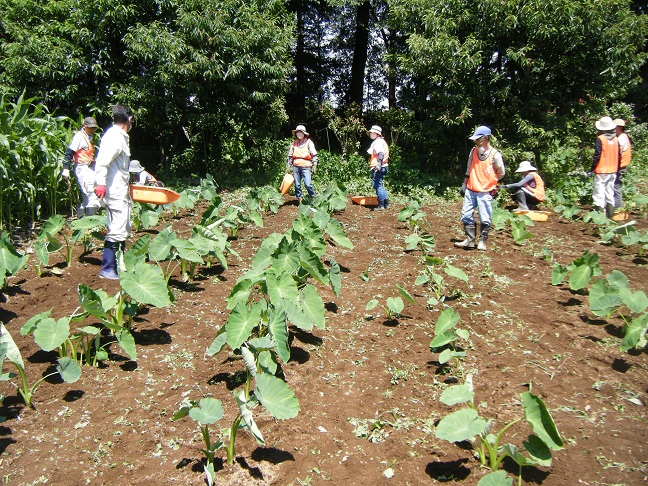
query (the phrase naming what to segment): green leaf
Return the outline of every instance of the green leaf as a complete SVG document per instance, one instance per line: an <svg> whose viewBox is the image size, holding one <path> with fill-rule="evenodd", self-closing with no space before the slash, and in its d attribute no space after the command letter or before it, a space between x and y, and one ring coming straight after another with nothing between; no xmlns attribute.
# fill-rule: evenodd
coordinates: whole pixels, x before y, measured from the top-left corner
<svg viewBox="0 0 648 486"><path fill-rule="evenodd" d="M246 427L250 432L259 444L264 445L265 442L261 433L253 418L253 413L247 405L245 398L245 393L241 390L239 393L235 394L236 400L239 408L240 414Z"/></svg>
<svg viewBox="0 0 648 486"><path fill-rule="evenodd" d="M340 293L341 287L341 270L339 264L331 257L328 276L331 288L336 296L338 298Z"/></svg>
<svg viewBox="0 0 648 486"><path fill-rule="evenodd" d="M435 327L435 335L438 335L444 333L448 330L453 328L459 321L460 315L451 308L447 308L440 314L437 320Z"/></svg>
<svg viewBox="0 0 648 486"><path fill-rule="evenodd" d="M171 303L167 284L159 268L145 263L139 263L130 271L120 272L120 284L123 290L132 297L136 301L142 304L148 304L157 307L168 307Z"/></svg>
<svg viewBox="0 0 648 486"><path fill-rule="evenodd" d="M621 299L619 295L619 291L608 286L605 279L598 279L591 285L588 295L588 302L591 312L598 316L604 316L608 315L616 308L621 305Z"/></svg>
<svg viewBox="0 0 648 486"><path fill-rule="evenodd" d="M272 255L277 249L284 236L278 233L274 233L269 235L263 240L252 261L252 267L257 268L264 269L271 265L272 261Z"/></svg>
<svg viewBox="0 0 648 486"><path fill-rule="evenodd" d="M556 263L553 268L552 272L552 276L551 285L558 285L562 284L568 273L568 269Z"/></svg>
<svg viewBox="0 0 648 486"><path fill-rule="evenodd" d="M472 440L475 436L483 433L486 429L487 425L487 421L479 417L476 410L468 408L464 408L448 415L440 421L435 430L435 434L437 438L451 442L460 442L466 440Z"/></svg>
<svg viewBox="0 0 648 486"><path fill-rule="evenodd" d="M158 233L158 235L150 242L149 249L149 254L152 259L156 261L163 261L170 257L173 247L173 243L176 238L176 235L171 226L168 226Z"/></svg>
<svg viewBox="0 0 648 486"><path fill-rule="evenodd" d="M372 310L378 306L379 302L377 299L371 299L366 305L365 310L368 311Z"/></svg>
<svg viewBox="0 0 648 486"><path fill-rule="evenodd" d="M117 301L117 297L110 297L102 290L95 291L83 283L78 285L78 295L81 308L86 312L95 317L103 318L107 318L106 313L116 305Z"/></svg>
<svg viewBox="0 0 648 486"><path fill-rule="evenodd" d="M189 410L189 416L201 425L210 425L220 420L223 415L222 405L220 400L209 397L205 397L200 400L198 406L194 407Z"/></svg>
<svg viewBox="0 0 648 486"><path fill-rule="evenodd" d="M56 368L63 380L68 383L73 383L77 381L81 375L81 368L77 362L71 358L67 357L63 357L58 359L59 364Z"/></svg>
<svg viewBox="0 0 648 486"><path fill-rule="evenodd" d="M54 236L62 230L65 225L65 218L61 215L54 215L47 220L43 225L39 233L38 238L39 241L44 241L44 240Z"/></svg>
<svg viewBox="0 0 648 486"><path fill-rule="evenodd" d="M396 288L397 288L401 296L411 303L416 303L415 299L412 296L404 287L398 284L396 284Z"/></svg>
<svg viewBox="0 0 648 486"><path fill-rule="evenodd" d="M298 291L297 284L292 275L282 270L277 277L270 272L266 280L267 292L271 302L275 305L283 299L294 301L296 301L298 297Z"/></svg>
<svg viewBox="0 0 648 486"><path fill-rule="evenodd" d="M38 314L32 317L22 326L20 330L20 334L24 336L29 334L33 332L33 331L40 321L44 319L49 318L53 309L49 309L49 310Z"/></svg>
<svg viewBox="0 0 648 486"><path fill-rule="evenodd" d="M321 283L325 285L329 285L328 276L328 272L327 270L318 256L302 244L298 246L301 267L305 270L314 278Z"/></svg>
<svg viewBox="0 0 648 486"><path fill-rule="evenodd" d="M56 349L66 341L70 333L69 318L67 317L63 317L57 321L52 318L47 318L40 321L34 332L34 341L45 351L51 351Z"/></svg>
<svg viewBox="0 0 648 486"><path fill-rule="evenodd" d="M466 353L462 351L456 351L451 348L444 349L439 355L438 361L441 365L447 363L450 359L458 357L465 357Z"/></svg>
<svg viewBox="0 0 648 486"><path fill-rule="evenodd" d="M122 329L115 333L117 340L119 345L133 362L137 360L136 344L135 343L134 337L128 329Z"/></svg>
<svg viewBox="0 0 648 486"><path fill-rule="evenodd" d="M579 290L585 288L589 284L590 280L593 275L593 270L591 266L585 265L579 265L572 271L570 275L568 280L569 286L572 290Z"/></svg>
<svg viewBox="0 0 648 486"><path fill-rule="evenodd" d="M560 450L564 447L563 442L552 418L547 408L542 400L538 397L529 392L520 393L521 400L524 410L525 417L530 425L532 430L547 446L553 450Z"/></svg>
<svg viewBox="0 0 648 486"><path fill-rule="evenodd" d="M415 280L414 285L422 285L428 283L430 280L429 276L426 274L420 274Z"/></svg>
<svg viewBox="0 0 648 486"><path fill-rule="evenodd" d="M627 327L624 338L621 345L620 350L625 352L638 346L641 341L645 339L646 332L648 332L648 314L645 313L632 320L630 324Z"/></svg>
<svg viewBox="0 0 648 486"><path fill-rule="evenodd" d="M455 341L457 337L454 331L450 330L437 335L435 337L430 343L430 348L434 349L439 348L448 344Z"/></svg>
<svg viewBox="0 0 648 486"><path fill-rule="evenodd" d="M624 273L618 270L612 270L608 275L607 273L606 279L609 285L617 289L625 288L629 288L629 283L628 279Z"/></svg>
<svg viewBox="0 0 648 486"><path fill-rule="evenodd" d="M332 218L327 225L325 231L332 240L338 245L348 249L353 249L354 245L348 237L346 233L342 228L339 221L333 218Z"/></svg>
<svg viewBox="0 0 648 486"><path fill-rule="evenodd" d="M48 265L49 261L48 241L37 241L34 245L34 252L38 260L41 265Z"/></svg>
<svg viewBox="0 0 648 486"><path fill-rule="evenodd" d="M289 335L286 320L286 313L281 309L275 309L268 313L268 329L276 344L276 350L277 354L282 361L286 363L290 360L290 356Z"/></svg>
<svg viewBox="0 0 648 486"><path fill-rule="evenodd" d="M255 395L259 401L274 418L279 419L287 419L296 417L300 409L298 401L293 392L284 381L274 376L262 373L255 378L256 382Z"/></svg>
<svg viewBox="0 0 648 486"><path fill-rule="evenodd" d="M278 270L283 270L290 274L294 273L300 266L300 256L298 251L293 244L284 237L279 244L278 248L274 253L272 259L272 267Z"/></svg>
<svg viewBox="0 0 648 486"><path fill-rule="evenodd" d="M7 360L17 365L22 369L24 369L24 363L19 349L15 343L11 335L2 322L0 322L0 346L5 349L5 355ZM0 361L0 369L2 364Z"/></svg>
<svg viewBox="0 0 648 486"><path fill-rule="evenodd" d="M255 358L254 353L244 346L241 346L240 349L242 358L248 372L252 377L256 376L257 371L257 367Z"/></svg>
<svg viewBox="0 0 648 486"><path fill-rule="evenodd" d="M387 307L393 314L400 315L404 308L404 303L401 297L389 297L386 301Z"/></svg>
<svg viewBox="0 0 648 486"><path fill-rule="evenodd" d="M259 325L261 314L261 307L258 303L249 306L242 302L235 307L229 315L225 327L227 331L227 342L232 349L238 349L250 336L253 329Z"/></svg>
<svg viewBox="0 0 648 486"><path fill-rule="evenodd" d="M640 290L634 292L627 288L620 289L618 294L622 301L628 308L631 312L635 313L639 313L644 311L648 306L648 298L644 292Z"/></svg>
<svg viewBox="0 0 648 486"><path fill-rule="evenodd" d="M529 454L528 465L550 467L552 463L552 458L551 451L547 445L537 435L529 435L527 441L523 441L523 446Z"/></svg>
<svg viewBox="0 0 648 486"><path fill-rule="evenodd" d="M465 383L460 385L454 385L447 388L443 391L439 400L446 405L451 406L462 403L468 402L472 403L474 396L473 392Z"/></svg>
<svg viewBox="0 0 648 486"><path fill-rule="evenodd" d="M24 267L29 257L28 255L20 255L15 249L11 243L7 234L3 232L0 238L0 272L3 268L5 273L4 273L0 273L0 279L4 278L5 274L9 275L13 275Z"/></svg>
<svg viewBox="0 0 648 486"><path fill-rule="evenodd" d="M481 478L477 486L511 486L513 482L513 478L508 478L505 471L498 471L492 472Z"/></svg>
<svg viewBox="0 0 648 486"><path fill-rule="evenodd" d="M225 327L221 327L217 332L216 336L212 343L207 350L206 354L211 357L219 353L227 342L227 335Z"/></svg>
<svg viewBox="0 0 648 486"><path fill-rule="evenodd" d="M459 268L453 266L447 263L444 269L445 273L449 276L454 277L465 282L468 282L468 277L464 271Z"/></svg>
<svg viewBox="0 0 648 486"><path fill-rule="evenodd" d="M300 296L299 300L302 308L305 314L310 320L314 326L325 330L325 308L324 303L316 288L312 284L307 284L301 292L300 290Z"/></svg>

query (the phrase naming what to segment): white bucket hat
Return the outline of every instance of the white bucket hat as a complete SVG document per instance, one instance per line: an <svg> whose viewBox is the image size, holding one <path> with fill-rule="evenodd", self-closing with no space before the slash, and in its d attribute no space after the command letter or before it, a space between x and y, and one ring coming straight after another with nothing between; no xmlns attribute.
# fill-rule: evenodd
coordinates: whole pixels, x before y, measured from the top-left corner
<svg viewBox="0 0 648 486"><path fill-rule="evenodd" d="M309 137L309 133L306 130L305 126L303 125L299 125L292 131L292 135L295 136L296 136L296 132L301 131L307 137Z"/></svg>
<svg viewBox="0 0 648 486"><path fill-rule="evenodd" d="M130 163L129 168L129 172L132 173L140 173L144 171L144 169L140 162L137 160L131 160Z"/></svg>
<svg viewBox="0 0 648 486"><path fill-rule="evenodd" d="M616 125L616 126L625 127L626 125L626 121L622 119L617 119L613 120Z"/></svg>
<svg viewBox="0 0 648 486"><path fill-rule="evenodd" d="M380 126L375 125L373 126L372 126L370 130L367 131L367 135L369 135L371 133L375 133L379 135L380 136L382 136L382 130Z"/></svg>
<svg viewBox="0 0 648 486"><path fill-rule="evenodd" d="M595 123L597 130L604 131L608 131L612 130L616 128L616 123L608 116L604 116Z"/></svg>
<svg viewBox="0 0 648 486"><path fill-rule="evenodd" d="M515 172L517 173L535 171L537 170L531 163L530 161L522 161L519 166L517 170Z"/></svg>

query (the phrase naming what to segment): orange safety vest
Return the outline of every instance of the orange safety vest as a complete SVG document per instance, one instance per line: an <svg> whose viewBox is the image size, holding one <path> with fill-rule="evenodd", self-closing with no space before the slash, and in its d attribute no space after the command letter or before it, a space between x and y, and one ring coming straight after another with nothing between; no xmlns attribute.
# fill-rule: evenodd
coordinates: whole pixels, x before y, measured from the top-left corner
<svg viewBox="0 0 648 486"><path fill-rule="evenodd" d="M293 149L292 153L293 159L293 165L299 167L312 167L312 157L309 150L309 141L307 138L306 141L303 145L299 146L299 140L295 140L293 144Z"/></svg>
<svg viewBox="0 0 648 486"><path fill-rule="evenodd" d="M388 144L384 141L383 137L377 137L372 143L368 151L370 154L370 159L369 164L371 169L378 167L378 152L373 148L373 144L380 139L382 139L382 144L384 151L383 153L384 157L382 163L382 167L387 167L389 158L389 148Z"/></svg>
<svg viewBox="0 0 648 486"><path fill-rule="evenodd" d="M474 192L488 192L497 187L498 179L494 169L494 157L497 152L495 148L491 148L489 155L485 160L481 160L478 155L478 151L476 147L471 150L472 152L471 163L469 171L469 177L466 186L468 189Z"/></svg>
<svg viewBox="0 0 648 486"><path fill-rule="evenodd" d="M82 135L83 135L88 146L88 148L82 148L77 151L73 154L73 159L75 164L90 165L94 164L94 159L95 149L93 144L88 136L83 129L81 131Z"/></svg>
<svg viewBox="0 0 648 486"><path fill-rule="evenodd" d="M620 169L621 168L625 168L630 165L631 157L631 143L630 139L626 134L627 140L627 145L626 150L622 152L621 157Z"/></svg>
<svg viewBox="0 0 648 486"><path fill-rule="evenodd" d="M597 137L601 142L602 147L599 161L594 169L593 173L602 174L608 174L617 173L619 166L619 143L616 136L611 141L603 135Z"/></svg>
<svg viewBox="0 0 648 486"><path fill-rule="evenodd" d="M524 186L528 191L536 200L540 201L544 201L545 197L545 190L543 181L539 175L535 172L529 173L534 177L534 181L528 183ZM533 183L536 187L531 187Z"/></svg>

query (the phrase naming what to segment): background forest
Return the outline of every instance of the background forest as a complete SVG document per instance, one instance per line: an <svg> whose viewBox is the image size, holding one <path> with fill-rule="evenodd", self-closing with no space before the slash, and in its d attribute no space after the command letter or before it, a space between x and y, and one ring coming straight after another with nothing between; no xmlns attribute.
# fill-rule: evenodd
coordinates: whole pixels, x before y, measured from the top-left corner
<svg viewBox="0 0 648 486"><path fill-rule="evenodd" d="M0 101L1 225L6 226L55 214L66 188L57 176L65 146L84 116L95 116L102 128L108 127L113 103L128 103L136 113L136 125L131 134L132 155L163 180L212 173L222 187L275 183L283 172L290 131L297 123L305 124L321 153L317 184L335 180L347 183L365 176L366 127L379 123L393 149L388 183L396 194L401 190L443 194L445 188L458 186L470 145L467 137L478 124L490 125L508 166L514 169L522 159L534 161L551 188L576 202L586 197L591 182L573 175L589 168L595 134L594 121L604 115L626 119L633 142L634 168L628 186L631 192L647 164L646 53L646 2L575 0L319 0L97 0L0 0Z"/></svg>

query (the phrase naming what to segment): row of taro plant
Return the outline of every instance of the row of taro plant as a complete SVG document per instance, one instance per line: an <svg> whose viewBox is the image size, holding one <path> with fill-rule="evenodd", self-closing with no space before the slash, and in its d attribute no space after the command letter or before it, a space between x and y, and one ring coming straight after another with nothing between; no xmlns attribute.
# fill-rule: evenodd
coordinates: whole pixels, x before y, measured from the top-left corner
<svg viewBox="0 0 648 486"><path fill-rule="evenodd" d="M199 424L204 443L202 451L206 456L205 472L209 485L214 482L214 457L217 450L224 447L229 465L234 461L236 436L240 429L246 429L260 445L266 443L254 419L254 410L261 405L274 419L287 419L296 417L300 408L294 393L282 378L284 371L281 365L290 359L290 324L309 332L315 327L325 329L325 307L314 281L331 287L337 296L341 290L340 266L331 257L327 267L323 261L328 239L336 244L352 250L353 246L339 222L329 214L340 209L339 201L347 199L342 188L332 188L316 198L310 206L305 205L289 230L282 234L274 233L265 238L255 255L250 269L238 279L227 300L229 314L226 323L218 332L207 353L210 357L219 354L228 345L232 355L242 360L246 378L242 387L234 392L238 412L230 427L224 430L217 440L212 439L208 427L221 419L223 414L221 401L207 396L198 401L185 401L172 419L178 420L188 415Z"/></svg>
<svg viewBox="0 0 648 486"><path fill-rule="evenodd" d="M603 317L608 320L615 316L620 318L623 322L622 329L624 336L620 347L621 351L645 347L647 343L646 336L648 329L648 298L643 290L632 290L627 276L619 270L614 270L604 277L599 264L600 260L598 254L586 251L583 255L575 259L566 266L555 263L552 275L552 285L561 285L567 278L567 284L572 291L579 292L587 292L589 309L595 316Z"/></svg>

